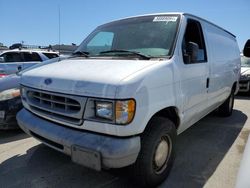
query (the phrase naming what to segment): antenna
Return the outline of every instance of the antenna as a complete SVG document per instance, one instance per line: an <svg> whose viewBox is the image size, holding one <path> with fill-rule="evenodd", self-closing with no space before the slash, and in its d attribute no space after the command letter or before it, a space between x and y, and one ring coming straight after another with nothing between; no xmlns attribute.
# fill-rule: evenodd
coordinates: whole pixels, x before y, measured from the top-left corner
<svg viewBox="0 0 250 188"><path fill-rule="evenodd" d="M58 5L58 17L59 21L58 19L59 23L58 27L59 37L59 54L60 56L61 48L61 16L60 5Z"/></svg>

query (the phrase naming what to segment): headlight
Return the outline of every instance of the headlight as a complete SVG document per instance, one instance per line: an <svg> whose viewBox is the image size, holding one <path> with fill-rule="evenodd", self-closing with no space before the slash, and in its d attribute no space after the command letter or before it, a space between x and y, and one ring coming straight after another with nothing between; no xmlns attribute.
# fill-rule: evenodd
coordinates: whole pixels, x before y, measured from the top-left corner
<svg viewBox="0 0 250 188"><path fill-rule="evenodd" d="M98 121L108 123L123 125L126 125L130 123L133 119L134 118L136 105L135 104L135 100L131 99L127 100L105 100L89 99L87 104L86 107L84 118L90 120L94 121Z"/></svg>
<svg viewBox="0 0 250 188"><path fill-rule="evenodd" d="M111 120L113 120L113 103L111 102L100 101L96 101L95 103L95 107L96 111L95 113L97 117L106 119Z"/></svg>
<svg viewBox="0 0 250 188"><path fill-rule="evenodd" d="M0 92L0 101L8 100L16 97L20 96L20 90L17 88L13 89L6 90L2 92Z"/></svg>

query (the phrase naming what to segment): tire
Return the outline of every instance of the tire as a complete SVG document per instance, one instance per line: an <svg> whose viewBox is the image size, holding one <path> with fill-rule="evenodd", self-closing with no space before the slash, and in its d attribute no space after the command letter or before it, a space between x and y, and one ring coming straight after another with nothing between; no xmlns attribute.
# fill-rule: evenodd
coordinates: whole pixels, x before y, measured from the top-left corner
<svg viewBox="0 0 250 188"><path fill-rule="evenodd" d="M234 104L234 91L232 91L230 95L227 99L218 109L218 114L223 117L227 117L232 115L233 108Z"/></svg>
<svg viewBox="0 0 250 188"><path fill-rule="evenodd" d="M137 183L141 187L155 187L166 179L172 167L174 159L174 149L176 137L176 130L175 126L172 121L168 119L160 117L155 117L150 121L141 138L141 150L138 156L136 163L132 167L132 171L133 177Z"/></svg>

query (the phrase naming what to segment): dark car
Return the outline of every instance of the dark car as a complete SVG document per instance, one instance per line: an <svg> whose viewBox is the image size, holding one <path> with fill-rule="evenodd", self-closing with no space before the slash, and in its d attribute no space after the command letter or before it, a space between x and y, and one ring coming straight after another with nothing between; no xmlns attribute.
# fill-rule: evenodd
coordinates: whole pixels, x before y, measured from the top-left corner
<svg viewBox="0 0 250 188"><path fill-rule="evenodd" d="M19 86L20 76L14 74L14 75L7 76L2 78L0 78L0 129L14 129L19 128L16 121L16 113L22 108L22 104L21 102Z"/></svg>

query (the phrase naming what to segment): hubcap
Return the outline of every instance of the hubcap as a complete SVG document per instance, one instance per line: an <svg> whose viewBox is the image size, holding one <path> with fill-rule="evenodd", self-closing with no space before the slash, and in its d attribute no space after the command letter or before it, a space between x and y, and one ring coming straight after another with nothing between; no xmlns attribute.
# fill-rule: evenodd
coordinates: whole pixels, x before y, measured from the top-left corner
<svg viewBox="0 0 250 188"><path fill-rule="evenodd" d="M159 143L156 148L154 158L154 168L156 173L158 174L162 172L166 167L167 166L167 162L169 158L171 151L171 146L170 141L168 137L162 137L161 141Z"/></svg>

